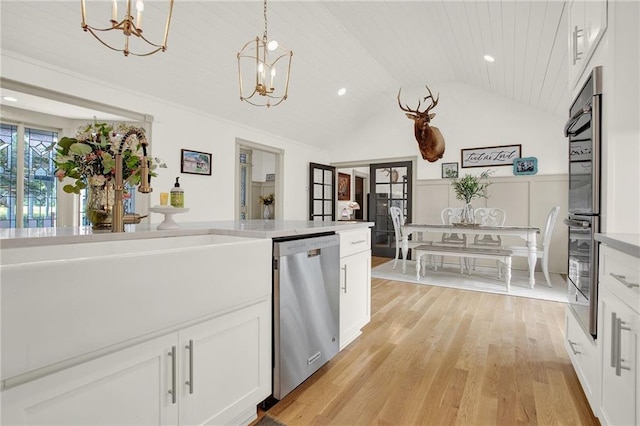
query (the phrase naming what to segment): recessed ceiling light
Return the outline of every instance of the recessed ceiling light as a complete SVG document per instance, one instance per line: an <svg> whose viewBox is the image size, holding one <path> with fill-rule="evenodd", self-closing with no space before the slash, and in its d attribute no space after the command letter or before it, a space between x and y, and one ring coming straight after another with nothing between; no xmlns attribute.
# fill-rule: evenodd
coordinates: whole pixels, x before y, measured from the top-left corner
<svg viewBox="0 0 640 426"><path fill-rule="evenodd" d="M343 96L346 92L346 88L340 88L338 91L338 95L341 96Z"/></svg>
<svg viewBox="0 0 640 426"><path fill-rule="evenodd" d="M275 40L271 40L267 45L268 50L273 51L275 51L278 47L278 42Z"/></svg>
<svg viewBox="0 0 640 426"><path fill-rule="evenodd" d="M18 100L17 98L9 96L5 96L2 98L6 101L13 102L17 102Z"/></svg>
<svg viewBox="0 0 640 426"><path fill-rule="evenodd" d="M488 62L494 62L495 60L496 59L492 56L488 55L484 55L484 59Z"/></svg>

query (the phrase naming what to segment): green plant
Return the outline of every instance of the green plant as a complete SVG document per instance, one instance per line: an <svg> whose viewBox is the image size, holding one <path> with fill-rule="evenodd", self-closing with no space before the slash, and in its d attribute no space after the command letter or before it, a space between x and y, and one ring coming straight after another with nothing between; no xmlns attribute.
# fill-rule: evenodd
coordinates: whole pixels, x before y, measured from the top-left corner
<svg viewBox="0 0 640 426"><path fill-rule="evenodd" d="M122 141L123 134L135 128L121 124L117 129L106 123L94 122L80 128L74 138L64 137L55 145L56 157L54 161L57 167L55 174L60 182L66 177L76 179L73 184L64 185L63 190L68 193L78 193L89 184L99 186L103 185L108 181L115 180L115 157ZM143 152L139 142L136 137L134 142L130 141L122 148L123 168L123 180L130 185L134 186L140 183ZM150 176L158 176L153 170L157 167L166 167L165 163L159 166L157 158L150 161ZM144 132L141 128L135 129Z"/></svg>
<svg viewBox="0 0 640 426"><path fill-rule="evenodd" d="M265 196L263 195L259 196L259 200L262 204L266 205L270 205L274 202L275 198L274 193L270 193L270 194Z"/></svg>
<svg viewBox="0 0 640 426"><path fill-rule="evenodd" d="M493 171L491 170L484 171L478 176L467 174L464 177L460 178L455 177L455 171L447 170L446 175L450 180L454 190L457 199L465 201L466 204L470 203L473 198L487 198L487 188L492 184L488 180Z"/></svg>

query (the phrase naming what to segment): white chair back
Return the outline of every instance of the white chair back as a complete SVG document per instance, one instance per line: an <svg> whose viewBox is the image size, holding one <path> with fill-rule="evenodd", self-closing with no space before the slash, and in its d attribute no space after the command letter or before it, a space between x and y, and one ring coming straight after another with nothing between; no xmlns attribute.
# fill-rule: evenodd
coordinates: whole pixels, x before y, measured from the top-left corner
<svg viewBox="0 0 640 426"><path fill-rule="evenodd" d="M461 208L455 208L450 207L442 209L441 216L442 224L449 225L460 222L463 209Z"/></svg>
<svg viewBox="0 0 640 426"><path fill-rule="evenodd" d="M543 249L547 252L550 245L553 231L560 209L560 206L556 206L552 208L547 217L544 231L543 242Z"/></svg>
<svg viewBox="0 0 640 426"><path fill-rule="evenodd" d="M402 213L402 211L399 207L393 206L389 206L389 210L392 220L394 228L396 241L396 247L399 247L402 238L401 231L404 220Z"/></svg>
<svg viewBox="0 0 640 426"><path fill-rule="evenodd" d="M475 223L486 226L504 226L506 219L506 212L499 208L475 208Z"/></svg>
<svg viewBox="0 0 640 426"><path fill-rule="evenodd" d="M442 210L441 215L442 225L451 225L455 223L460 223L462 214L463 208L457 208L447 207ZM466 244L466 235L460 235L456 233L442 233L441 243L449 244L464 245Z"/></svg>

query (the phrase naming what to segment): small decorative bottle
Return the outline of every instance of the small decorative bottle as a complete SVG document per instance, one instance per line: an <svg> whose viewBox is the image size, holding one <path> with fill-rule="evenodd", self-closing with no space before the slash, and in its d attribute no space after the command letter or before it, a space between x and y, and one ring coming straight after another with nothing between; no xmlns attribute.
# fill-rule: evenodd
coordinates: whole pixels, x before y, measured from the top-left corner
<svg viewBox="0 0 640 426"><path fill-rule="evenodd" d="M173 187L170 192L170 202L171 206L178 208L184 208L184 192L180 185L178 181L180 177L176 177L176 181Z"/></svg>

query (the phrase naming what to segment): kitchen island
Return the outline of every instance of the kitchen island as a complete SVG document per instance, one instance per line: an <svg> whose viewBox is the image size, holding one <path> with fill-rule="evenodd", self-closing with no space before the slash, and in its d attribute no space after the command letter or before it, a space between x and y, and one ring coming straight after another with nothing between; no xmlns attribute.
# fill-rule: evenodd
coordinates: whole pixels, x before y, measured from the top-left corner
<svg viewBox="0 0 640 426"><path fill-rule="evenodd" d="M157 231L154 225L128 225L125 233L94 233L88 228L1 229L0 234L1 313L2 319L2 424L62 423L121 424L200 424L205 423L246 424L256 417L256 405L271 393L271 298L272 238L303 236L327 232L368 233L368 223L264 221L232 221L183 224L180 229Z"/></svg>

